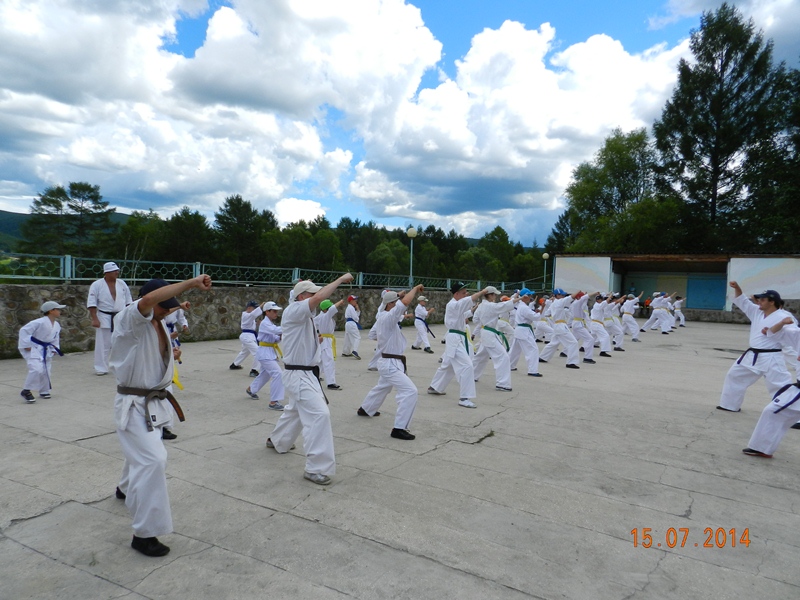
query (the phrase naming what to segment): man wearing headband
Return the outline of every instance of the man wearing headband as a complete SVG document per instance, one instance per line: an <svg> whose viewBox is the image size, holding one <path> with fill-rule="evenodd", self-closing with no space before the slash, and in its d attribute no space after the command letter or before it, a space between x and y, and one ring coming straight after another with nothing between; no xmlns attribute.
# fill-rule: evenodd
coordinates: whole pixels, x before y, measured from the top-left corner
<svg viewBox="0 0 800 600"><path fill-rule="evenodd" d="M171 421L173 407L182 421L183 414L173 396L166 390L173 380L174 360L180 359L180 348L173 348L163 318L180 306L176 296L190 289L210 290L212 283L207 274L172 285L161 279L149 280L140 290L139 299L122 310L116 317L109 363L118 383L114 409L116 430L125 459L120 483L116 491L117 497L125 500L133 521L132 547L143 554L154 557L165 556L171 550L156 537L173 531L166 477L167 452L162 441L162 426Z"/></svg>

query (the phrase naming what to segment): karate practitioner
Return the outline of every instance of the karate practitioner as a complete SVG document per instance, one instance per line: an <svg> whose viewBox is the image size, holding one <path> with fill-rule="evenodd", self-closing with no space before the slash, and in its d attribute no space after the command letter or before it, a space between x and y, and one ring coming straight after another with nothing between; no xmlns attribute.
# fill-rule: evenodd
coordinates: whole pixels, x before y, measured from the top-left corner
<svg viewBox="0 0 800 600"><path fill-rule="evenodd" d="M791 315L781 308L782 301L779 293L773 289L754 296L757 304L747 298L736 281L731 281L730 285L734 290L735 295L733 301L751 321L749 347L745 352L731 367L726 376L718 409L731 412L739 412L747 389L763 376L768 390L772 397L783 387L793 382L786 367L780 344L774 339L762 333L765 328L769 328Z"/></svg>
<svg viewBox="0 0 800 600"><path fill-rule="evenodd" d="M611 339L604 323L606 298L598 291L594 304L591 310L591 332L598 343L600 347L600 351L599 356L608 358L612 356L610 354L611 348Z"/></svg>
<svg viewBox="0 0 800 600"><path fill-rule="evenodd" d="M579 358L579 344L567 326L567 313L570 305L577 297L585 295L580 291L569 296L561 287L552 291L555 299L550 305L550 309L554 322L552 339L549 345L541 352L540 362L547 363L560 346L564 345L564 351L567 355L567 368L576 369L580 368L577 363Z"/></svg>
<svg viewBox="0 0 800 600"><path fill-rule="evenodd" d="M477 319L482 325L481 344L473 359L474 380L478 382L491 358L495 373L497 391L508 392L512 391L510 376L510 362L509 355L510 343L506 335L498 327L499 316L507 314L507 310L513 310L513 306L519 301L519 295L515 294L513 298L505 302L496 303L499 292L494 286L488 286L483 300L476 310L473 320Z"/></svg>
<svg viewBox="0 0 800 600"><path fill-rule="evenodd" d="M679 327L685 327L685 317L682 311L683 305L687 299L680 296L676 296L676 299L673 305L675 319L679 322Z"/></svg>
<svg viewBox="0 0 800 600"><path fill-rule="evenodd" d="M116 430L125 459L120 483L116 491L117 497L125 500L133 521L133 548L148 556L164 556L171 550L156 538L172 532L172 521L165 474L167 455L162 439L161 427L172 418L172 408L183 421L181 409L167 389L173 378L174 360L180 358L180 348L172 348L163 319L170 311L180 307L176 295L192 288L208 291L213 283L207 274L172 285L160 279L149 280L140 290L138 299L116 316L109 363L116 376L117 386L114 409Z"/></svg>
<svg viewBox="0 0 800 600"><path fill-rule="evenodd" d="M103 266L104 274L103 278L95 281L91 285L88 292L87 305L95 332L94 367L96 375L101 376L108 374L108 362L111 345L111 338L114 327L113 318L123 309L133 301L128 285L122 280L118 278L120 271L119 267L113 262L106 262Z"/></svg>
<svg viewBox="0 0 800 600"><path fill-rule="evenodd" d="M347 300L348 305L345 311L345 335L342 356L348 357L352 356L359 360L361 360L358 350L361 338L360 329L361 329L360 320L361 313L358 303L358 296L350 295Z"/></svg>
<svg viewBox="0 0 800 600"><path fill-rule="evenodd" d="M638 305L638 302L644 292L641 292L638 297L628 293L626 301L622 305L622 324L624 332L630 334L632 338L632 342L640 342L639 337L639 327L633 316Z"/></svg>
<svg viewBox="0 0 800 600"><path fill-rule="evenodd" d="M588 324L590 320L587 307L589 299L596 296L599 292L595 292L590 294L583 294L570 305L570 309L572 316L572 320L571 327L573 335L582 347L584 351L584 356L583 363L592 364L597 364L593 357L595 339Z"/></svg>
<svg viewBox="0 0 800 600"><path fill-rule="evenodd" d="M284 398L284 388L282 378L283 371L278 363L281 351L278 343L281 339L281 327L275 324L279 311L284 310L274 302L270 301L263 304L262 308L265 316L259 327L258 336L258 349L256 355L260 367L258 375L246 390L247 395L254 399L259 399L257 392L271 380L269 410L284 410L284 405L280 403Z"/></svg>
<svg viewBox="0 0 800 600"><path fill-rule="evenodd" d="M185 316L185 311L191 310L189 301L180 303L180 308L168 314L163 320L169 332L172 347L181 348L179 337L180 333L189 333L188 322ZM162 427L162 439L169 440L175 440L178 436L171 430L175 421L171 420ZM167 389L172 393L172 384ZM173 383L177 381L177 370ZM182 360L178 360L178 364L182 364Z"/></svg>
<svg viewBox="0 0 800 600"><path fill-rule="evenodd" d="M335 363L336 351L336 339L334 334L335 326L335 318L341 308L345 304L345 299L340 300L334 304L328 298L319 304L320 314L314 318L314 322L317 332L321 336L320 351L322 372L327 383L327 388L331 390L340 390L341 386L336 383Z"/></svg>
<svg viewBox="0 0 800 600"><path fill-rule="evenodd" d="M797 424L800 413L800 381L782 386L775 394L772 401L764 408L750 439L747 448L743 449L743 453L764 458L771 458L788 430L792 428L800 428ZM800 347L800 330L792 317L786 317L770 327L764 327L761 332L769 339L780 344L785 347L794 348Z"/></svg>
<svg viewBox="0 0 800 600"><path fill-rule="evenodd" d="M466 324L472 313L472 309L476 302L487 293L488 287L469 296L466 283L456 282L451 285L452 298L446 306L444 323L448 330L445 340L446 344L445 352L441 363L426 393L434 395L444 395L447 386L454 376L458 379L460 389L459 406L470 408L478 408L471 399L476 397L472 354L472 350Z"/></svg>
<svg viewBox="0 0 800 600"><path fill-rule="evenodd" d="M397 409L393 428L389 436L403 440L413 440L416 436L408 431L418 397L418 390L406 373L406 362L404 354L406 339L397 324L404 318L406 310L418 292L423 290L423 285L416 285L400 299L397 293L389 291L385 294L382 304L384 310L379 314L377 324L377 340L381 355L378 365L380 376L376 385L369 391L357 413L360 416L371 417L380 415L379 409L392 388L396 388Z"/></svg>
<svg viewBox="0 0 800 600"><path fill-rule="evenodd" d="M285 408L266 443L267 448L272 448L280 454L288 452L302 430L306 458L304 478L318 485L329 485L336 468L330 413L319 379L320 346L313 319L321 302L326 299L341 285L353 281L353 276L348 273L322 288L309 281L301 281L294 288L294 302L285 309L282 319L282 343L284 354L284 371L283 380L288 400Z"/></svg>
<svg viewBox="0 0 800 600"><path fill-rule="evenodd" d="M256 328L257 319L264 315L263 302L261 306L255 301L250 300L246 305L246 309L241 313L241 332L239 338L242 345L242 349L228 369L235 370L243 369L241 365L248 355L253 355L253 364L249 374L250 377L257 377L259 373L255 366L259 363L256 357L258 349L257 331Z"/></svg>
<svg viewBox="0 0 800 600"><path fill-rule="evenodd" d="M625 300L622 298L618 298L619 294L615 293L614 295L609 295L608 299L604 307L604 324L607 331L612 339L614 351L626 351L623 349L624 339L624 332L621 326L618 315L616 313L620 305Z"/></svg>
<svg viewBox="0 0 800 600"><path fill-rule="evenodd" d="M60 349L60 335L61 327L57 320L65 306L53 301L47 301L40 306L43 316L29 322L20 329L18 336L18 349L22 357L26 360L28 373L22 390L20 394L28 404L37 402L31 391L35 390L40 398L49 399L51 395L51 372L52 356L56 354L63 355Z"/></svg>
<svg viewBox="0 0 800 600"><path fill-rule="evenodd" d="M524 353L527 364L527 375L534 377L543 377L539 372L539 352L533 330L535 322L542 316L531 307L536 307L536 299L530 289L524 288L519 291L521 301L516 306L515 316L516 326L514 332L514 343L509 354L511 369L515 368L520 357Z"/></svg>
<svg viewBox="0 0 800 600"><path fill-rule="evenodd" d="M431 313L434 312L435 308L427 309L427 298L424 296L420 296L414 312L414 319L415 327L417 331L417 335L415 343L410 348L417 349L423 348L426 353L433 353L429 341L428 335L429 329L427 320Z"/></svg>

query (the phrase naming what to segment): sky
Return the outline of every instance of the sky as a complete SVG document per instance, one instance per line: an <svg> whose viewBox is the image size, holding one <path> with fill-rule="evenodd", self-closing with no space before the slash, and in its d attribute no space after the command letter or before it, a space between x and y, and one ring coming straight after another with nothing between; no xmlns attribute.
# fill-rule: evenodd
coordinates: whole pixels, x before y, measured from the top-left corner
<svg viewBox="0 0 800 600"><path fill-rule="evenodd" d="M501 0L0 0L0 209L24 213L46 188L80 180L99 186L104 199L121 212L152 209L167 219L184 205L201 212L210 220L228 196L239 194L258 209L271 209L283 224L325 215L334 226L344 216L393 228L432 225L476 238L501 225L515 242L543 244L564 206L563 192L576 165L591 159L613 129L651 128L674 89L678 60L690 57L687 40L704 12L720 5L708 0ZM774 42L775 58L797 68L800 51L800 0L747 0L733 4Z"/></svg>

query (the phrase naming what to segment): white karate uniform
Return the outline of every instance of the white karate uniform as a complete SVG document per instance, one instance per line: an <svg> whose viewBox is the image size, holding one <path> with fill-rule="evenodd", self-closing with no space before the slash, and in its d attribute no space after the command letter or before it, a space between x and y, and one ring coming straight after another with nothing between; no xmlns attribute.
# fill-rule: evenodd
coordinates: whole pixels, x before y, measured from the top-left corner
<svg viewBox="0 0 800 600"><path fill-rule="evenodd" d="M335 356L333 348L335 325L335 318L338 313L338 309L334 304L326 311L321 311L314 319L314 323L318 333L323 336L320 345L320 350L321 366L324 376L327 385L336 385L335 360Z"/></svg>
<svg viewBox="0 0 800 600"><path fill-rule="evenodd" d="M541 354L541 359L548 362L562 344L567 355L567 360L566 364L572 364L577 365L579 357L579 346L577 340L570 331L567 325L567 314L569 307L573 300L572 296L566 296L551 302L550 311L554 320L553 335L550 344L545 348Z"/></svg>
<svg viewBox="0 0 800 600"><path fill-rule="evenodd" d="M253 362L251 370L255 370L258 363L257 357L258 345L256 325L257 319L264 314L261 304L251 312L243 311L241 317L241 333L239 337L242 347L241 351L234 360L233 364L237 366L241 365L248 355L253 355Z"/></svg>
<svg viewBox="0 0 800 600"><path fill-rule="evenodd" d="M279 354L274 347L261 345L266 343L277 344L281 339L281 327L275 325L266 314L260 325L258 333L258 347L256 355L260 368L259 374L250 385L251 392L255 394L271 380L270 391L270 402L281 402L284 398L284 389L282 377L283 371L279 364Z"/></svg>
<svg viewBox="0 0 800 600"><path fill-rule="evenodd" d="M359 329L360 316L361 312L357 310L350 304L348 304L345 313L345 337L343 347L342 354L349 355L354 352L358 352L361 336Z"/></svg>
<svg viewBox="0 0 800 600"><path fill-rule="evenodd" d="M454 376L458 379L460 387L460 399L470 399L476 397L472 356L472 350L466 330L466 322L470 315L474 303L471 296L467 296L459 300L451 299L446 306L444 321L445 326L448 330L445 340L445 350L441 365L438 368L430 385L436 391L443 392Z"/></svg>
<svg viewBox="0 0 800 600"><path fill-rule="evenodd" d="M591 310L591 330L595 338L599 342L601 352L609 352L612 350L611 345L611 339L604 323L606 301L596 301Z"/></svg>
<svg viewBox="0 0 800 600"><path fill-rule="evenodd" d="M22 357L26 360L28 372L23 388L40 394L49 394L51 390L51 374L52 356L58 353L54 348L60 348L60 337L61 325L56 321L52 323L49 316L43 316L28 323L21 328L18 335L18 349ZM30 338L35 338L45 345L35 342Z"/></svg>
<svg viewBox="0 0 800 600"><path fill-rule="evenodd" d="M95 329L94 369L96 373L107 373L109 369L108 361L111 347L112 319L128 305L132 304L132 299L129 287L123 280L117 279L115 283L115 298L112 297L108 284L105 279L100 279L93 282L90 286L87 301L87 308L96 308L96 315L100 323L100 327Z"/></svg>
<svg viewBox="0 0 800 600"><path fill-rule="evenodd" d="M418 303L414 312L415 317L414 322L417 333L416 341L412 346L419 348L429 348L430 344L428 336L427 317L428 319L429 310L424 306Z"/></svg>
<svg viewBox="0 0 800 600"><path fill-rule="evenodd" d="M614 313L619 305L612 301L604 304L604 324L608 333L612 338L614 347L622 348L624 341L624 333L618 321L616 322Z"/></svg>
<svg viewBox="0 0 800 600"><path fill-rule="evenodd" d="M515 367L521 355L524 353L526 358L528 374L535 374L539 372L539 352L533 331L533 324L539 320L541 315L533 310L531 306L521 301L517 306L515 313L516 326L514 332L514 338L515 342L509 354L509 358L511 367Z"/></svg>
<svg viewBox="0 0 800 600"><path fill-rule="evenodd" d="M499 317L512 309L515 301L509 300L498 304L484 299L476 309L474 318L478 318L483 327L481 338L481 344L473 359L474 379L479 381L491 357L495 372L496 386L507 388L511 388L510 371L510 360L508 352L510 348L510 343L507 337L498 327Z"/></svg>
<svg viewBox="0 0 800 600"><path fill-rule="evenodd" d="M771 396L784 386L793 382L787 370L782 352L776 340L761 333L762 329L771 327L791 314L781 308L767 316L751 301L743 293L732 300L751 321L749 344L749 349L730 367L724 382L719 405L728 410L737 411L741 409L747 389L763 376L768 390ZM774 349L779 351L756 353L752 349Z"/></svg>
<svg viewBox="0 0 800 600"><path fill-rule="evenodd" d="M622 308L622 324L624 332L630 334L633 340L638 340L639 336L639 327L637 322L635 321L634 314L638 305L638 298L632 298L623 303Z"/></svg>
<svg viewBox="0 0 800 600"><path fill-rule="evenodd" d="M573 318L571 326L573 335L579 343L584 349L584 360L593 360L594 344L594 337L586 323L590 323L587 311L589 296L584 294L580 299L575 300L570 306L570 310Z"/></svg>
<svg viewBox="0 0 800 600"><path fill-rule="evenodd" d="M380 357L378 364L378 368L380 376L376 385L369 391L360 407L372 417L379 409L393 387L397 390L396 395L397 409L394 422L394 428L408 430L417 403L418 391L411 379L405 374L402 361L398 359ZM381 354L403 355L406 347L406 340L397 324L403 319L407 307L403 303L398 301L392 309L381 312L377 321L377 335L378 347Z"/></svg>
<svg viewBox="0 0 800 600"><path fill-rule="evenodd" d="M675 319L678 321L680 326L685 326L685 317L682 311L682 307L685 299L676 300L676 301L673 305Z"/></svg>
<svg viewBox="0 0 800 600"><path fill-rule="evenodd" d="M132 517L134 534L139 537L154 537L172 532L172 521L166 479L167 452L162 441L162 427L172 419L172 408L168 400L153 399L148 403L146 416L144 396L117 394L114 407L116 429L125 459L119 489L127 495L125 502ZM164 389L172 382L174 365L168 332L162 321L157 325L163 329L167 345L167 355L162 355L159 336L152 324L153 312L146 316L139 314L138 300L124 309L116 316L109 365L116 377L117 385L146 389ZM147 430L148 419L153 427L152 431Z"/></svg>
<svg viewBox="0 0 800 600"><path fill-rule="evenodd" d="M302 430L306 457L305 472L331 476L335 474L336 464L330 414L320 382L311 370L286 370L283 375L287 404L270 436L276 452L283 453L288 452ZM286 366L294 365L312 367L320 364L320 347L313 320L315 314L310 310L308 299L291 303L284 311L281 322L284 362Z"/></svg>

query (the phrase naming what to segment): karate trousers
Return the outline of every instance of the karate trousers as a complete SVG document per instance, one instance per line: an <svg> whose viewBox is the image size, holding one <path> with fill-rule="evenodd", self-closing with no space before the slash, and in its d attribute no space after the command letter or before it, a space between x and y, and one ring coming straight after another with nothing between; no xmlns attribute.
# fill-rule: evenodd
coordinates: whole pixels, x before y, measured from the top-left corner
<svg viewBox="0 0 800 600"><path fill-rule="evenodd" d="M776 395L773 400L764 408L748 443L748 447L770 455L774 454L784 436L800 417L800 387L797 383L789 386L781 393Z"/></svg>
<svg viewBox="0 0 800 600"><path fill-rule="evenodd" d="M283 401L285 392L282 377L283 372L276 359L267 359L265 360L259 360L260 369L259 374L250 385L251 392L255 394L267 384L271 380L270 393L270 401Z"/></svg>
<svg viewBox="0 0 800 600"><path fill-rule="evenodd" d="M358 326L355 322L349 321L345 323L345 335L342 354L351 354L355 351L358 352L361 336Z"/></svg>
<svg viewBox="0 0 800 600"><path fill-rule="evenodd" d="M242 349L233 362L233 364L238 366L242 364L249 354L253 356L253 364L251 368L253 370L257 370L258 361L256 357L258 349L258 342L256 337L252 333L242 332L239 337L242 345Z"/></svg>
<svg viewBox="0 0 800 600"><path fill-rule="evenodd" d="M632 315L624 314L622 318L622 323L623 329L626 333L630 334L633 340L638 340L639 336L639 328L638 324Z"/></svg>
<svg viewBox="0 0 800 600"><path fill-rule="evenodd" d="M404 373L402 362L397 359L381 358L378 363L379 379L377 383L368 393L360 407L371 417L379 410L392 388L396 388L396 395L397 409L394 422L394 428L408 430L417 403L418 391L411 379Z"/></svg>
<svg viewBox="0 0 800 600"><path fill-rule="evenodd" d="M584 359L593 360L594 345L595 339L591 332L585 325L585 321L573 320L572 327L572 333L584 350Z"/></svg>
<svg viewBox="0 0 800 600"><path fill-rule="evenodd" d="M430 344L428 336L427 325L425 322L415 318L415 326L417 333L416 341L413 345L419 348L426 348L430 347Z"/></svg>
<svg viewBox="0 0 800 600"><path fill-rule="evenodd" d="M545 348L541 354L541 360L548 361L562 345L567 356L567 364L573 364L577 365L579 357L579 346L577 341L570 331L566 323L556 323L553 329L553 335L550 344Z"/></svg>
<svg viewBox="0 0 800 600"><path fill-rule="evenodd" d="M527 364L527 370L528 374L535 374L539 372L539 350L532 329L521 325L516 326L514 338L514 343L509 354L510 363L512 368L516 366L520 357L524 353Z"/></svg>
<svg viewBox="0 0 800 600"><path fill-rule="evenodd" d="M785 365L785 361L781 352L758 354L753 363L754 356L752 351L748 351L730 367L724 382L719 405L728 410L737 411L741 409L747 389L763 376L769 393L772 397L784 386L792 383L792 379Z"/></svg>
<svg viewBox="0 0 800 600"><path fill-rule="evenodd" d="M445 339L446 343L444 356L441 364L434 375L430 387L439 392L444 392L453 377L457 378L460 386L459 399L470 399L476 397L473 362L471 348L468 352L465 346L465 339L461 334L448 333Z"/></svg>
<svg viewBox="0 0 800 600"><path fill-rule="evenodd" d="M511 388L510 369L510 361L509 354L501 337L494 333L484 329L481 335L481 344L473 359L474 380L479 380L488 364L490 357L495 371L496 386Z"/></svg>
<svg viewBox="0 0 800 600"><path fill-rule="evenodd" d="M600 346L600 352L609 352L612 350L611 345L611 339L606 328L602 323L592 320L591 323L591 332L596 339Z"/></svg>
<svg viewBox="0 0 800 600"><path fill-rule="evenodd" d="M108 361L111 348L111 328L95 328L94 368L96 373L107 373L109 369L108 366Z"/></svg>
<svg viewBox="0 0 800 600"><path fill-rule="evenodd" d="M27 374L23 388L24 389L38 392L40 394L46 394L51 392L51 384L50 377L52 365L52 358L49 354L49 347L47 361L42 358L41 346L34 345L31 351L21 351L27 363Z"/></svg>

